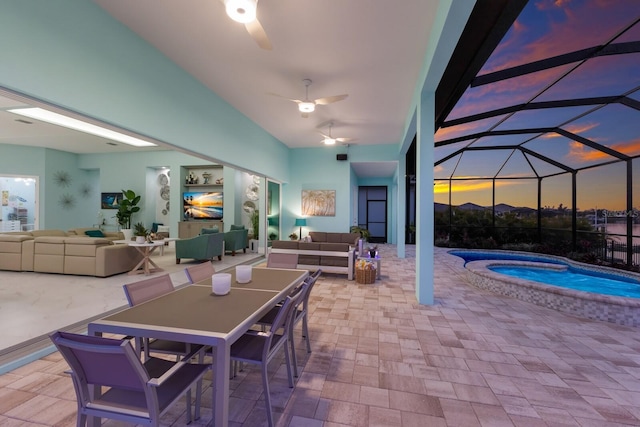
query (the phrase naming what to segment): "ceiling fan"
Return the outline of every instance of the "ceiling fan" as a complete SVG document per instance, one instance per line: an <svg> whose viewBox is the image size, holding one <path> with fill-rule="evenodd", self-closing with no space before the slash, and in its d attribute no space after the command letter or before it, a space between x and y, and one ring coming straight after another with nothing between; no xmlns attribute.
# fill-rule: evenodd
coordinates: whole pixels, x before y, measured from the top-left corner
<svg viewBox="0 0 640 427"><path fill-rule="evenodd" d="M336 142L346 143L349 142L354 141L357 139L355 138L336 138L332 136L331 131L334 122L330 122L329 125L329 134L327 135L321 132L318 132L325 138L321 141L326 145L335 145Z"/></svg>
<svg viewBox="0 0 640 427"><path fill-rule="evenodd" d="M258 0L219 0L224 4L227 15L232 19L237 22L245 24L245 28L260 48L267 50L272 50L272 45L262 26L258 20L256 13Z"/></svg>
<svg viewBox="0 0 640 427"><path fill-rule="evenodd" d="M298 108L303 118L307 118L309 113L314 111L316 105L324 105L343 100L349 96L346 94L339 95L315 99L316 100L309 100L308 95L308 88L312 82L310 79L304 79L303 82L305 86L306 91L304 100L293 99L289 98L283 97L298 104ZM272 93L271 95L281 97L283 96L278 95Z"/></svg>

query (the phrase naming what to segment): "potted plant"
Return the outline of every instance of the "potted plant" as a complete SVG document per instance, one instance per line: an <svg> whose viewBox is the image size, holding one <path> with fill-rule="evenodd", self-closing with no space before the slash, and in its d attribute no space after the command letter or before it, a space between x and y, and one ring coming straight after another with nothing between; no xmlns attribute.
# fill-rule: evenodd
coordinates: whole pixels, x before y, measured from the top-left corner
<svg viewBox="0 0 640 427"><path fill-rule="evenodd" d="M139 222L134 225L134 230L133 232L136 237L136 243L145 243L146 240L149 233L149 232L146 228L142 222Z"/></svg>
<svg viewBox="0 0 640 427"><path fill-rule="evenodd" d="M350 231L352 233L358 233L364 241L368 241L370 237L370 233L368 229L357 226L351 226Z"/></svg>
<svg viewBox="0 0 640 427"><path fill-rule="evenodd" d="M250 222L251 222L253 231L252 230L253 235L253 239L258 240L259 238L259 223L260 221L259 210L254 210L252 214L251 213Z"/></svg>
<svg viewBox="0 0 640 427"><path fill-rule="evenodd" d="M131 228L131 220L133 214L140 211L140 207L136 205L140 202L141 196L135 194L134 190L122 190L123 195L123 199L120 203L116 215L117 221L121 228L121 230L125 236L125 240L130 240L132 235Z"/></svg>

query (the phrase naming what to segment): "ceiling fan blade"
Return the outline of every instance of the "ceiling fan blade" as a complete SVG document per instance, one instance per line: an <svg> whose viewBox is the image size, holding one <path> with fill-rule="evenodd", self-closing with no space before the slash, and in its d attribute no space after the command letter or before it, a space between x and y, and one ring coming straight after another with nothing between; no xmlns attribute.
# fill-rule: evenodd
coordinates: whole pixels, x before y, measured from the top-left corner
<svg viewBox="0 0 640 427"><path fill-rule="evenodd" d="M339 95L322 98L317 99L313 102L318 105L324 105L335 102L340 101L348 97L347 93L342 95Z"/></svg>
<svg viewBox="0 0 640 427"><path fill-rule="evenodd" d="M330 138L332 137L321 132L319 132L320 134L321 135L325 138Z"/></svg>
<svg viewBox="0 0 640 427"><path fill-rule="evenodd" d="M302 100L294 99L290 98L277 94L269 92L267 92L268 95L275 96L281 98L297 103L303 102Z"/></svg>
<svg viewBox="0 0 640 427"><path fill-rule="evenodd" d="M266 33L261 25L257 19L253 21L245 24L245 27L253 39L258 44L260 48L267 50L272 50L272 46L270 41Z"/></svg>
<svg viewBox="0 0 640 427"><path fill-rule="evenodd" d="M336 138L336 141L341 142L349 142L357 140L357 138Z"/></svg>

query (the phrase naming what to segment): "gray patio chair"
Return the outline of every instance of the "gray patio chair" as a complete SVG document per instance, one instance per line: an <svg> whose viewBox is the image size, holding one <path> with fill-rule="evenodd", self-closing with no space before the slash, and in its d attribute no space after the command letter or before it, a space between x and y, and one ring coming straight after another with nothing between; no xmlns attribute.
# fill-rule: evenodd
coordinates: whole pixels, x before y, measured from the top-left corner
<svg viewBox="0 0 640 427"><path fill-rule="evenodd" d="M298 288L297 293L287 296L282 306L278 306L278 312L268 332L262 332L250 330L233 343L230 350L231 359L234 363L234 376L238 362L242 363L255 364L261 366L263 384L268 423L270 427L274 426L269 387L267 367L269 363L282 347L284 351L289 384L290 388L294 386L291 368L291 361L288 346L292 316L292 311L302 298L302 288Z"/></svg>
<svg viewBox="0 0 640 427"><path fill-rule="evenodd" d="M173 284L169 275L163 275L123 285L124 292L130 306L134 306L166 294L174 290ZM144 353L144 361L149 358L151 352L163 354L175 355L177 360L186 356L194 350L202 349L202 345L195 345L187 343L161 339L154 339L135 337L137 349Z"/></svg>
<svg viewBox="0 0 640 427"><path fill-rule="evenodd" d="M77 400L77 426L85 426L89 417L101 417L136 424L160 426L159 418L166 412L182 397L186 395L187 423L191 423L191 388L196 383L196 415L199 411L201 392L201 380L210 365L189 363L185 361L175 362L154 358L142 363L128 340L121 340L68 333L59 331L51 334L50 338L71 368L71 373Z"/></svg>
<svg viewBox="0 0 640 427"><path fill-rule="evenodd" d="M209 278L215 273L215 269L210 261L207 261L202 263L190 266L185 268L185 271L188 281L192 284L205 279Z"/></svg>
<svg viewBox="0 0 640 427"><path fill-rule="evenodd" d="M270 253L268 257L267 268L274 268L293 269L297 269L298 259L298 254L286 253Z"/></svg>
<svg viewBox="0 0 640 427"><path fill-rule="evenodd" d="M311 353L311 349L308 328L308 302L312 289L323 270L319 269L308 277L303 284L303 294L300 300L293 310L293 319L291 323L290 334L290 344L293 361L293 366L294 376L298 377L297 366L297 357L295 351L295 342L293 336L293 330L298 323L302 320L302 337L306 340L307 353ZM274 307L256 323L264 327L272 324L278 312L278 308Z"/></svg>

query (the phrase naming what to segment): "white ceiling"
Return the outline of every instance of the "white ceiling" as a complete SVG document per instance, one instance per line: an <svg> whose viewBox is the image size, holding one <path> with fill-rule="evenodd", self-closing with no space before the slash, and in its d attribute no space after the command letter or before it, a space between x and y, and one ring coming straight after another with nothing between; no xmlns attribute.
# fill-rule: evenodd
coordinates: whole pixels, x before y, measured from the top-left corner
<svg viewBox="0 0 640 427"><path fill-rule="evenodd" d="M358 138L350 145L398 144L401 140L424 58L432 22L438 2L433 0L261 0L258 5L258 18L274 48L270 51L260 49L242 25L227 17L222 0L93 0L102 8L272 135L291 148L322 146L320 132L329 133L328 123L333 121L332 137ZM21 143L35 144L41 133L24 129L33 126L15 122L16 117L5 118L6 112L0 112L0 142L6 142L14 130ZM283 98L305 99L304 78L314 81L309 88L309 99L348 94L345 100L317 107L309 118L302 118L295 103ZM64 137L68 152L86 152L88 145L68 136L69 131L53 130L47 125L47 146ZM395 161L362 165L359 175L388 176L388 169L395 169ZM104 141L95 148L103 153ZM0 98L0 110L5 108Z"/></svg>

